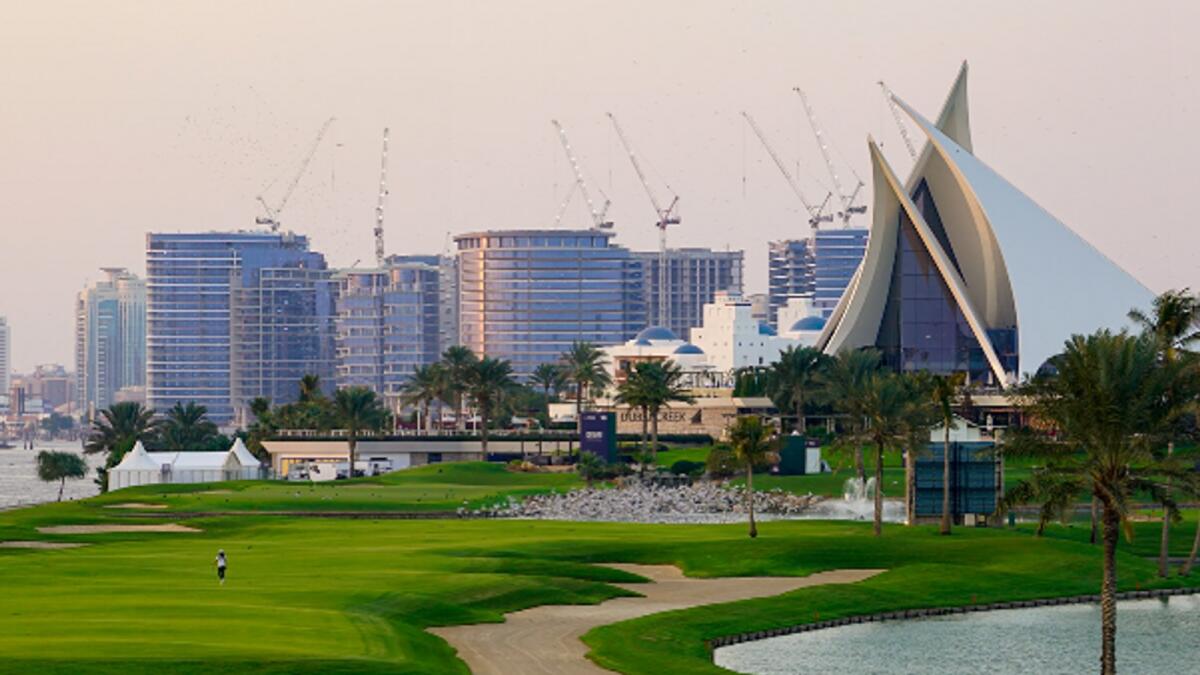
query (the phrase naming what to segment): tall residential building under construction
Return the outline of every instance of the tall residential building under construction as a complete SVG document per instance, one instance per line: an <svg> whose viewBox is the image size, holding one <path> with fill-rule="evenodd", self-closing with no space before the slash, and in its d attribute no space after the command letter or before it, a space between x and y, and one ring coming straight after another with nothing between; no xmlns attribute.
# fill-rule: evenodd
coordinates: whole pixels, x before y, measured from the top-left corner
<svg viewBox="0 0 1200 675"><path fill-rule="evenodd" d="M743 293L744 251L719 251L703 248L668 248L664 255L657 251L632 253L633 257L641 262L643 269L643 293L649 323L656 323L665 315L667 328L677 335L687 336L691 328L702 325L704 305L712 303L718 292ZM666 299L666 313L660 313L660 298ZM666 260L665 275L660 269L660 260ZM666 283L665 292L659 287L662 281Z"/></svg>

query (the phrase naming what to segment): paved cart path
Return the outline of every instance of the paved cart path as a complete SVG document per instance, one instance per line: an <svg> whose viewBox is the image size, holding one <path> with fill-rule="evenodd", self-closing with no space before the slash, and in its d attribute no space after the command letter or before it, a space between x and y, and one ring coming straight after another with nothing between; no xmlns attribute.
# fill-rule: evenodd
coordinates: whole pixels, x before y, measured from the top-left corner
<svg viewBox="0 0 1200 675"><path fill-rule="evenodd" d="M886 570L875 569L826 571L803 577L738 577L707 579L686 578L677 567L628 564L613 564L608 566L647 577L652 583L613 584L644 596L615 598L596 605L545 605L507 614L505 623L456 626L429 629L435 634L448 640L475 675L543 674L548 675L589 675L609 673L586 658L588 648L579 638L595 627L660 612L781 594L800 588L819 585L859 582Z"/></svg>

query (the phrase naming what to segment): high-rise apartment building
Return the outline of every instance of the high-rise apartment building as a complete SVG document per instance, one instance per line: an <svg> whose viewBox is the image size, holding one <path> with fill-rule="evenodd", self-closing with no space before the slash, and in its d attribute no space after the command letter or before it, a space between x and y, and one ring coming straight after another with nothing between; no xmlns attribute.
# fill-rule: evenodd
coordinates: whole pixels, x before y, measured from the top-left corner
<svg viewBox="0 0 1200 675"><path fill-rule="evenodd" d="M527 377L538 364L556 362L574 341L588 341L597 344L617 344L631 337L647 324L642 265L628 250L612 243L613 232L597 230L511 230L476 232L457 236L459 272L460 342L479 354L510 360L517 377Z"/></svg>
<svg viewBox="0 0 1200 675"><path fill-rule="evenodd" d="M864 256L870 231L864 228L820 229L815 234L813 240L813 291L814 305L826 318L830 316L850 283Z"/></svg>
<svg viewBox="0 0 1200 675"><path fill-rule="evenodd" d="M667 271L667 303L669 311L665 327L678 335L687 335L690 329L702 323L704 305L712 302L718 292L742 293L743 289L743 271L744 253L740 251L717 251L701 248L667 249L666 255ZM644 299L647 309L648 324L662 323L659 306L660 254L655 251L632 253L643 265Z"/></svg>
<svg viewBox="0 0 1200 675"><path fill-rule="evenodd" d="M769 276L768 281L771 322L777 323L779 309L785 306L790 298L812 298L816 308L826 317L831 314L854 275L865 253L869 230L861 228L819 229L811 238L769 242Z"/></svg>
<svg viewBox="0 0 1200 675"><path fill-rule="evenodd" d="M338 271L333 276L337 289L336 312L336 382L338 387L365 386L381 394L393 407L397 406L405 384L416 368L435 363L441 355L440 269L435 256L431 264L420 262L400 262L394 257L384 269L351 269Z"/></svg>
<svg viewBox="0 0 1200 675"><path fill-rule="evenodd" d="M92 419L97 411L113 405L115 392L123 388L145 386L146 372L146 283L123 268L103 268L107 278L89 285L77 294L75 312L76 316L75 363L77 381L76 390L78 410L86 419Z"/></svg>
<svg viewBox="0 0 1200 675"><path fill-rule="evenodd" d="M278 404L295 400L301 376L315 373L330 387L333 379L333 283L322 254L310 251L307 237L290 233L254 232L214 232L175 234L147 234L147 404L160 411L180 402L194 401L207 407L213 420L223 424L248 421L245 416L250 400L262 396Z"/></svg>
<svg viewBox="0 0 1200 675"><path fill-rule="evenodd" d="M437 268L438 305L438 349L439 355L450 347L458 344L459 334L458 257L453 255L394 255L387 258L388 265L397 265L418 263Z"/></svg>
<svg viewBox="0 0 1200 675"><path fill-rule="evenodd" d="M793 239L769 242L768 261L768 282L769 322L773 325L777 325L777 316L779 309L785 306L790 297L812 297L814 289L812 245L811 239Z"/></svg>
<svg viewBox="0 0 1200 675"><path fill-rule="evenodd" d="M6 317L0 316L0 407L4 407L11 387L12 356L11 345L11 331Z"/></svg>

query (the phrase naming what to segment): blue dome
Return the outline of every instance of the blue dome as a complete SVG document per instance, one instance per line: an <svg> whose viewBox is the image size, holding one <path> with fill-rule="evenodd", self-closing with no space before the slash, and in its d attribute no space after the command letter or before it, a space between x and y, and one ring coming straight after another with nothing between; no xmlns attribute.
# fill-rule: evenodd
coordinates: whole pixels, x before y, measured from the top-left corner
<svg viewBox="0 0 1200 675"><path fill-rule="evenodd" d="M673 353L676 354L697 354L701 355L704 354L702 349L690 343L686 343L676 348Z"/></svg>
<svg viewBox="0 0 1200 675"><path fill-rule="evenodd" d="M790 331L818 331L823 329L826 324L826 320L818 316L810 316L798 320L791 326Z"/></svg>
<svg viewBox="0 0 1200 675"><path fill-rule="evenodd" d="M649 326L638 333L635 338L637 340L678 340L679 338L670 330L661 326Z"/></svg>
<svg viewBox="0 0 1200 675"><path fill-rule="evenodd" d="M633 341L633 344L637 346L650 346L651 344L649 340L642 338L640 338Z"/></svg>
<svg viewBox="0 0 1200 675"><path fill-rule="evenodd" d="M758 326L758 331L760 335L773 336L777 335L776 330L764 322L760 322Z"/></svg>

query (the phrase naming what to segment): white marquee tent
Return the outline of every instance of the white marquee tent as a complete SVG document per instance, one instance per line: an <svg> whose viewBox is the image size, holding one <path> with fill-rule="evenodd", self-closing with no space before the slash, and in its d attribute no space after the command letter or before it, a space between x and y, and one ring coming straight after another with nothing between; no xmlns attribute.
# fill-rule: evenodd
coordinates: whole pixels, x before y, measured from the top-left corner
<svg viewBox="0 0 1200 675"><path fill-rule="evenodd" d="M109 471L109 489L113 490L145 484L214 482L232 480L256 479L261 477L261 464L245 446L241 439L236 439L231 448L223 452L196 452L190 451L148 452L140 441L127 453L119 464Z"/></svg>

